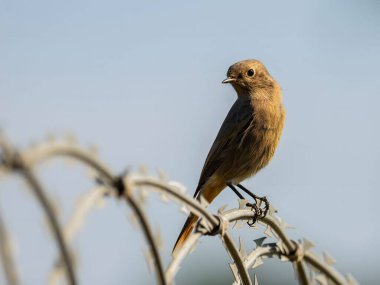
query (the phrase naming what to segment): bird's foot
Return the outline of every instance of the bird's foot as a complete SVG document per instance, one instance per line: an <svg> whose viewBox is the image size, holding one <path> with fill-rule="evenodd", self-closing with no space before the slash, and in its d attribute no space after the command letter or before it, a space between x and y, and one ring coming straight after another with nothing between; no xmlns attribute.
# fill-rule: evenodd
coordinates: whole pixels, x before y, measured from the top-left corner
<svg viewBox="0 0 380 285"><path fill-rule="evenodd" d="M252 194L252 196L255 201L255 203L247 203L246 206L251 208L255 213L255 214L252 218L247 221L247 223L251 228L256 223L258 219L262 219L262 218L266 217L267 214L270 206L268 201L266 197L265 196L261 197L256 196L258 195ZM264 207L261 207L261 206L264 202Z"/></svg>
<svg viewBox="0 0 380 285"><path fill-rule="evenodd" d="M264 218L267 214L270 206L266 196L260 197L254 194L249 190L242 185L240 184L235 185L242 190L252 198L253 198L254 202L255 203L246 203L246 207L251 207L251 210L255 212L255 214L252 218L247 221L247 224L252 227L257 221L259 219L260 219ZM238 199L244 199L243 194L242 196L239 192L231 182L230 181L227 185L227 186L232 189L235 194L240 198ZM264 207L260 207L263 205L264 203Z"/></svg>

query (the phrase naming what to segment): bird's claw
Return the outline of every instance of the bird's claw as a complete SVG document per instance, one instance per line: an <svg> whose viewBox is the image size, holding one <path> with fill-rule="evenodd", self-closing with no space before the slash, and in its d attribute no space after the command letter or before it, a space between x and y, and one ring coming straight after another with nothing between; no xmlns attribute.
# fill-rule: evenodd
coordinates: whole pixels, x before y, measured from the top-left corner
<svg viewBox="0 0 380 285"><path fill-rule="evenodd" d="M252 198L254 198L255 202L254 204L250 203L247 203L246 205L247 207L251 207L251 210L254 210L255 213L253 217L248 220L247 223L252 228L259 218L260 219L264 218L267 214L269 210L269 203L266 197L265 196L261 197L256 196ZM262 202L265 204L263 208L260 207Z"/></svg>

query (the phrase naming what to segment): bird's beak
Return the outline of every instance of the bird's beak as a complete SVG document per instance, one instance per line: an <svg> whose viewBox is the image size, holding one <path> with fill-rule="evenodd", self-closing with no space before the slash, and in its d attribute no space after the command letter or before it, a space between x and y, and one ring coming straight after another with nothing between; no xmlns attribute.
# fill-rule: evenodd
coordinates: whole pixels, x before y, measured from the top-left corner
<svg viewBox="0 0 380 285"><path fill-rule="evenodd" d="M237 80L234 78L229 77L227 78L222 81L223 84L235 82Z"/></svg>

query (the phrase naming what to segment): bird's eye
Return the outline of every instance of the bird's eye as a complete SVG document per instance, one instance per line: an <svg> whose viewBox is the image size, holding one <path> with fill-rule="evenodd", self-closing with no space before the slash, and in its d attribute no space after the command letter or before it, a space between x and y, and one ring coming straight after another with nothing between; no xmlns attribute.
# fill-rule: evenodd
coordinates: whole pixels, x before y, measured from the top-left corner
<svg viewBox="0 0 380 285"><path fill-rule="evenodd" d="M249 69L247 72L247 75L250 77L254 76L255 72L253 69Z"/></svg>

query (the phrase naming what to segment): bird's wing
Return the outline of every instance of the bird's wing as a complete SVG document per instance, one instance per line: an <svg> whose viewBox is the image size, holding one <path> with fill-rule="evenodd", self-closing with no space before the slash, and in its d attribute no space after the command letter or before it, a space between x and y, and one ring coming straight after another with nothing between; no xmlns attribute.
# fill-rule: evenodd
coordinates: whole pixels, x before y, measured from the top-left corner
<svg viewBox="0 0 380 285"><path fill-rule="evenodd" d="M238 98L232 106L223 123L209 152L204 165L194 197L197 197L203 185L207 181L220 166L224 159L226 150L230 149L229 146L232 141L239 140L243 137L246 130L252 123L253 115L253 109L249 98Z"/></svg>

